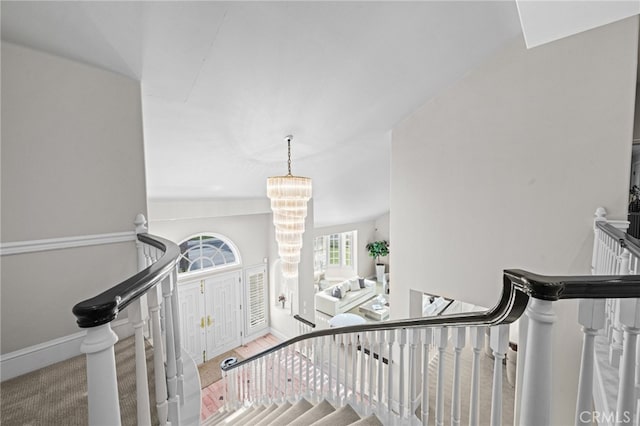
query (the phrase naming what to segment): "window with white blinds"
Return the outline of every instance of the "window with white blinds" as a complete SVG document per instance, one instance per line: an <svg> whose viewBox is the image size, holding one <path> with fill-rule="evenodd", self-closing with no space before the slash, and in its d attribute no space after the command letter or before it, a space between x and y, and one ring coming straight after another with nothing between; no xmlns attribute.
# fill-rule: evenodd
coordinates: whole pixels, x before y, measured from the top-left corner
<svg viewBox="0 0 640 426"><path fill-rule="evenodd" d="M245 276L246 290L247 300L246 305L247 307L246 312L247 316L246 327L247 327L246 334L250 335L262 329L266 328L268 324L267 317L267 293L266 270L264 266L246 269Z"/></svg>

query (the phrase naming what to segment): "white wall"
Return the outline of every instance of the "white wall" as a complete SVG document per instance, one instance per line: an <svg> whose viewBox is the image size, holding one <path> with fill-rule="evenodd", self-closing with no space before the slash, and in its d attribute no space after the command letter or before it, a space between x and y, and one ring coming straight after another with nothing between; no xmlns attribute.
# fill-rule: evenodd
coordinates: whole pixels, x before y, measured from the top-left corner
<svg viewBox="0 0 640 426"><path fill-rule="evenodd" d="M1 211L2 243L128 231L133 231L136 213L146 214L146 202L143 139L139 83L119 75L8 43L2 42L2 106ZM71 311L74 304L107 289L135 273L135 246L134 242L2 257L2 315L2 354L79 331Z"/></svg>
<svg viewBox="0 0 640 426"><path fill-rule="evenodd" d="M390 226L393 254L392 318L408 317L410 288L447 296L483 306L493 306L499 297L503 268L523 268L543 274L588 274L592 244L592 215L598 205L606 207L612 218L625 218L630 162L635 89L638 23L635 17L526 51L522 38L518 38L450 88L436 96L394 129L392 142L391 215ZM581 346L574 302L558 303L558 336L563 332L563 341L554 347L555 397L554 424L568 424L574 412L578 351Z"/></svg>

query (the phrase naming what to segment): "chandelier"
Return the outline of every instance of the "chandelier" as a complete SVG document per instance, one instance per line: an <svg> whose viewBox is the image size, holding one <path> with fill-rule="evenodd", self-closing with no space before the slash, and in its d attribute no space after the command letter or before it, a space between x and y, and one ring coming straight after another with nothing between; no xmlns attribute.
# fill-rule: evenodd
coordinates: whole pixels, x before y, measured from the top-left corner
<svg viewBox="0 0 640 426"><path fill-rule="evenodd" d="M285 278L294 278L298 276L298 264L300 260L300 252L302 245L302 235L305 229L305 220L307 213L307 202L311 198L312 188L311 178L295 176L291 174L291 135L285 137L288 147L288 174L284 176L268 177L267 182L267 195L271 201L271 208L273 212L273 220L275 228L275 233L279 254L282 264L282 273Z"/></svg>

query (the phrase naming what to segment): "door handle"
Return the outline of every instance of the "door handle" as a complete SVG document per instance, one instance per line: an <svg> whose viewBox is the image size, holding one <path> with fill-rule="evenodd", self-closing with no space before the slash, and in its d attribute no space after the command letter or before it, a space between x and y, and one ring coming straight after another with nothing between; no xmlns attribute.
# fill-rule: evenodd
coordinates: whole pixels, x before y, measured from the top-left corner
<svg viewBox="0 0 640 426"><path fill-rule="evenodd" d="M201 317L200 326L203 330L205 327L205 318L203 317Z"/></svg>
<svg viewBox="0 0 640 426"><path fill-rule="evenodd" d="M211 316L208 315L207 318L207 326L211 326L213 324L213 320L212 320Z"/></svg>

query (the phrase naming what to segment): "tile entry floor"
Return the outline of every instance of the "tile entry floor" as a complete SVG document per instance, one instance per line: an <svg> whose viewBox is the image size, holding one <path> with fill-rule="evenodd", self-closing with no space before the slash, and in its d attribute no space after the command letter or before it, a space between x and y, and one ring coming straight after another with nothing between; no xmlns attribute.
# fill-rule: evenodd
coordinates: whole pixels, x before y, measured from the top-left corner
<svg viewBox="0 0 640 426"><path fill-rule="evenodd" d="M218 380L202 390L201 420L204 420L217 412L219 408L223 406L224 402L222 398L224 394L223 391L223 380ZM252 356L278 344L280 340L270 334L266 335L256 339L234 350L246 359Z"/></svg>

